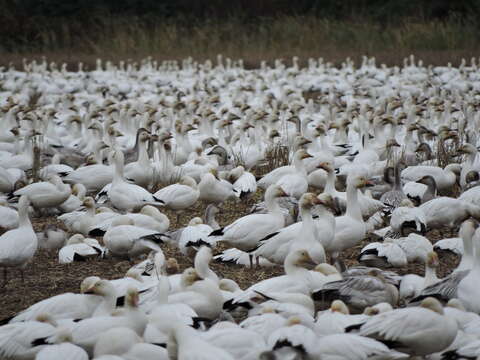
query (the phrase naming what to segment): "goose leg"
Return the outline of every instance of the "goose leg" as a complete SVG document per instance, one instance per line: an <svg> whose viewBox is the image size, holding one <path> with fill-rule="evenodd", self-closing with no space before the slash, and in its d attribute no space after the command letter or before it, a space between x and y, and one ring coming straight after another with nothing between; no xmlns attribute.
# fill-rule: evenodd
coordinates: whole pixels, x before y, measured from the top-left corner
<svg viewBox="0 0 480 360"><path fill-rule="evenodd" d="M253 269L253 255L251 254L249 254L250 268Z"/></svg>

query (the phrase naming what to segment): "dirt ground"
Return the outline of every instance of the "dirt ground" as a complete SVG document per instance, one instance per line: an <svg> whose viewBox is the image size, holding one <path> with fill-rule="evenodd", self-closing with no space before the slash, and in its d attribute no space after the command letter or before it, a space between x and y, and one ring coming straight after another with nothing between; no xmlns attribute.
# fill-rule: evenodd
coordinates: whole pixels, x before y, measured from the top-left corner
<svg viewBox="0 0 480 360"><path fill-rule="evenodd" d="M81 282L85 277L94 275L109 279L121 278L131 266L130 262L111 258L101 259L93 259L86 262L77 262L66 265L58 264L58 252L39 249L34 258L25 271L25 284L22 283L19 271L13 270L9 271L8 277L9 281L4 288L0 288L0 321L8 318L31 305L45 298L67 292L78 292ZM243 289L261 280L283 274L283 268L278 266L252 269L238 265L214 263L210 266L220 277L234 279ZM247 214L252 204L263 196L259 191L254 197L246 202L230 202L224 205L216 218L221 226L227 225L236 219ZM178 225L176 221L176 214L168 210L164 211L171 220L170 230L176 229L187 224L190 219L196 216L203 216L205 204L197 204L196 206L182 213ZM440 265L436 273L441 277L447 275L458 263L458 257L450 253L439 253ZM162 246L166 257L175 257L179 263L180 271L194 264L191 260L172 247ZM347 266L358 265L357 257L362 247L374 240L367 238L361 244L344 252L343 258ZM424 275L424 264L410 264L406 267L393 269L400 274L413 273ZM57 222L56 217L48 217L31 219L36 231L42 231L45 225ZM436 230L430 232L427 236L432 242L445 237L451 237L457 235ZM218 248L213 253L220 252Z"/></svg>

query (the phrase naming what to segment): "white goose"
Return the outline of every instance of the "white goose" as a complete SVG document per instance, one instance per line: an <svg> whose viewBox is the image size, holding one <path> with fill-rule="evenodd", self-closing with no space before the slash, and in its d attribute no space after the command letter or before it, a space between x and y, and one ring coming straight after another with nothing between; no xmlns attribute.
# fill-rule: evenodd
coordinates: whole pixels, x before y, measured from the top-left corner
<svg viewBox="0 0 480 360"><path fill-rule="evenodd" d="M332 197L327 194L322 194L317 197L311 193L305 193L301 198L299 203L300 213L302 217L302 221L291 225L275 233L269 234L265 239L260 242L259 248L255 250L254 255L257 257L261 256L277 264L283 264L287 255L291 252L292 249L301 248L308 249L309 254L314 261L318 263L325 263L325 253L323 245L332 243L334 237L335 221L333 216L326 208L334 206ZM311 209L314 205L319 205L316 210L320 212L318 220L312 220Z"/></svg>
<svg viewBox="0 0 480 360"><path fill-rule="evenodd" d="M278 185L271 185L267 190L265 194L265 201L269 212L266 214L251 214L238 219L231 224L223 228L213 231L209 236L216 236L217 241L225 242L229 245L245 251L254 249L258 244L258 242L266 236L280 229L284 226L284 218L276 199L287 195ZM250 255L251 265L253 265L253 255Z"/></svg>
<svg viewBox="0 0 480 360"><path fill-rule="evenodd" d="M459 175L461 171L461 165L459 164L453 163L448 165L443 169L439 167L435 166L412 166L408 167L402 171L401 175L402 181L416 181L426 176L432 176L435 180L437 187L438 191L448 191L455 183L457 179L457 175Z"/></svg>
<svg viewBox="0 0 480 360"><path fill-rule="evenodd" d="M146 129L139 129L137 134L138 158L136 162L128 163L125 167L125 178L142 187L146 188L152 183L153 177L153 168L151 165L146 146L150 136Z"/></svg>
<svg viewBox="0 0 480 360"><path fill-rule="evenodd" d="M111 187L108 192L108 196L113 206L122 211L138 211L145 205L151 205L160 206L164 204L164 202L158 199L149 192L140 186L126 182L124 176L124 156L122 151L115 151L113 157L115 171Z"/></svg>
<svg viewBox="0 0 480 360"><path fill-rule="evenodd" d="M257 182L253 174L245 170L243 166L239 166L229 171L229 180L233 183L233 188L238 196L241 198L243 198L255 193L257 190Z"/></svg>
<svg viewBox="0 0 480 360"><path fill-rule="evenodd" d="M158 247L157 243L162 242L163 235L154 230L138 227L134 225L134 221L127 216L122 216L116 218L109 229L106 232L103 238L104 246L115 256L133 258L153 250L157 251Z"/></svg>
<svg viewBox="0 0 480 360"><path fill-rule="evenodd" d="M33 257L37 249L38 243L37 237L32 227L28 214L28 210L30 202L28 196L21 196L18 204L19 226L18 228L10 230L0 236L0 267L3 267L4 271L4 281L3 286L5 286L7 281L7 268L19 268L21 272L22 282L24 278L24 269L28 263Z"/></svg>
<svg viewBox="0 0 480 360"><path fill-rule="evenodd" d="M366 228L362 215L358 201L358 189L371 184L368 180L362 176L357 176L353 175L348 177L347 182L347 208L345 216L335 218L335 237L333 242L325 247L326 251L333 254L345 250L354 246L359 242L365 238Z"/></svg>
<svg viewBox="0 0 480 360"><path fill-rule="evenodd" d="M85 238L82 234L75 234L68 240L66 246L62 247L59 251L58 255L60 264L65 264L70 263L74 261L86 261L87 258L92 257L100 257L103 255L104 251L103 247L99 244L97 240L89 238Z"/></svg>
<svg viewBox="0 0 480 360"><path fill-rule="evenodd" d="M225 180L219 178L218 173L216 169L212 169L207 173L202 176L201 180L198 185L200 193L199 199L208 203L220 204L227 200L236 198L237 196L232 184Z"/></svg>
<svg viewBox="0 0 480 360"><path fill-rule="evenodd" d="M289 175L297 176L298 173L305 177L305 183L307 174L303 163L303 159L309 158L313 157L303 149L298 149L295 153L293 157L293 165L285 166L275 169L269 173L265 175L262 179L258 181L258 185L260 188L267 189L270 185L275 184L283 178L285 177L285 181L287 181Z"/></svg>
<svg viewBox="0 0 480 360"><path fill-rule="evenodd" d="M480 313L480 306L476 300L479 296L480 292L478 288L478 279L480 275L480 230L478 227L473 237L474 253L473 266L468 274L459 282L457 292L458 299L459 299L468 311L474 312L478 314Z"/></svg>
<svg viewBox="0 0 480 360"><path fill-rule="evenodd" d="M457 334L458 328L455 320L444 315L444 311L442 306L439 301L433 298L426 298L419 307L413 307L388 311L372 317L365 322L360 328L359 334L365 336L384 341L394 341L393 349L415 356L424 356L441 351L449 346L454 340Z"/></svg>
<svg viewBox="0 0 480 360"><path fill-rule="evenodd" d="M55 175L50 175L47 182L40 182L31 184L14 192L13 195L18 196L27 195L34 208L39 209L57 207L67 200L71 193L71 189L69 185L63 183L59 176Z"/></svg>

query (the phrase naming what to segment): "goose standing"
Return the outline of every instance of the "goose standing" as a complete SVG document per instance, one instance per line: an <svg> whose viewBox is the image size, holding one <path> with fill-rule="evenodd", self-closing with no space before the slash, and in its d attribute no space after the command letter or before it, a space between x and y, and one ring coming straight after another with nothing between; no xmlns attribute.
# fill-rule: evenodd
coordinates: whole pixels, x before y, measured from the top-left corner
<svg viewBox="0 0 480 360"><path fill-rule="evenodd" d="M33 257L37 249L38 243L37 237L32 227L28 214L28 210L30 202L28 196L24 195L20 197L18 205L19 227L8 231L0 236L0 267L3 267L4 275L3 287L7 282L7 268L19 268L21 273L22 281L24 283L24 269L28 263Z"/></svg>
<svg viewBox="0 0 480 360"><path fill-rule="evenodd" d="M473 237L474 253L473 266L468 274L459 282L457 292L458 298L462 303L468 311L474 312L478 314L480 313L480 306L477 300L480 293L478 286L478 281L480 274L480 230L478 227Z"/></svg>
<svg viewBox="0 0 480 360"><path fill-rule="evenodd" d="M284 218L277 201L278 198L286 195L282 188L277 185L271 185L267 190L265 194L265 201L269 212L266 214L253 214L242 217L224 228L213 231L209 236L216 236L218 241L226 242L229 245L245 251L253 250L257 246L259 241L269 234L279 230L284 226ZM250 261L252 267L253 265L253 255L250 255Z"/></svg>

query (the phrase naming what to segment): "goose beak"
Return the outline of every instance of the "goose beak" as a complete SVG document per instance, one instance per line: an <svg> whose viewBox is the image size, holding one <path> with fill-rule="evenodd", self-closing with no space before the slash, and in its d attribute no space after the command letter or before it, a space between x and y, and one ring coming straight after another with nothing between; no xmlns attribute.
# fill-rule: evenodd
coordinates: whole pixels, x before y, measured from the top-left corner
<svg viewBox="0 0 480 360"><path fill-rule="evenodd" d="M313 158L313 156L311 154L307 153L306 153L302 155L301 158L302 160L308 158Z"/></svg>
<svg viewBox="0 0 480 360"><path fill-rule="evenodd" d="M365 183L365 187L372 187L376 185L370 180L366 180Z"/></svg>
<svg viewBox="0 0 480 360"><path fill-rule="evenodd" d="M281 197L288 197L289 195L280 187L278 192L278 196Z"/></svg>

